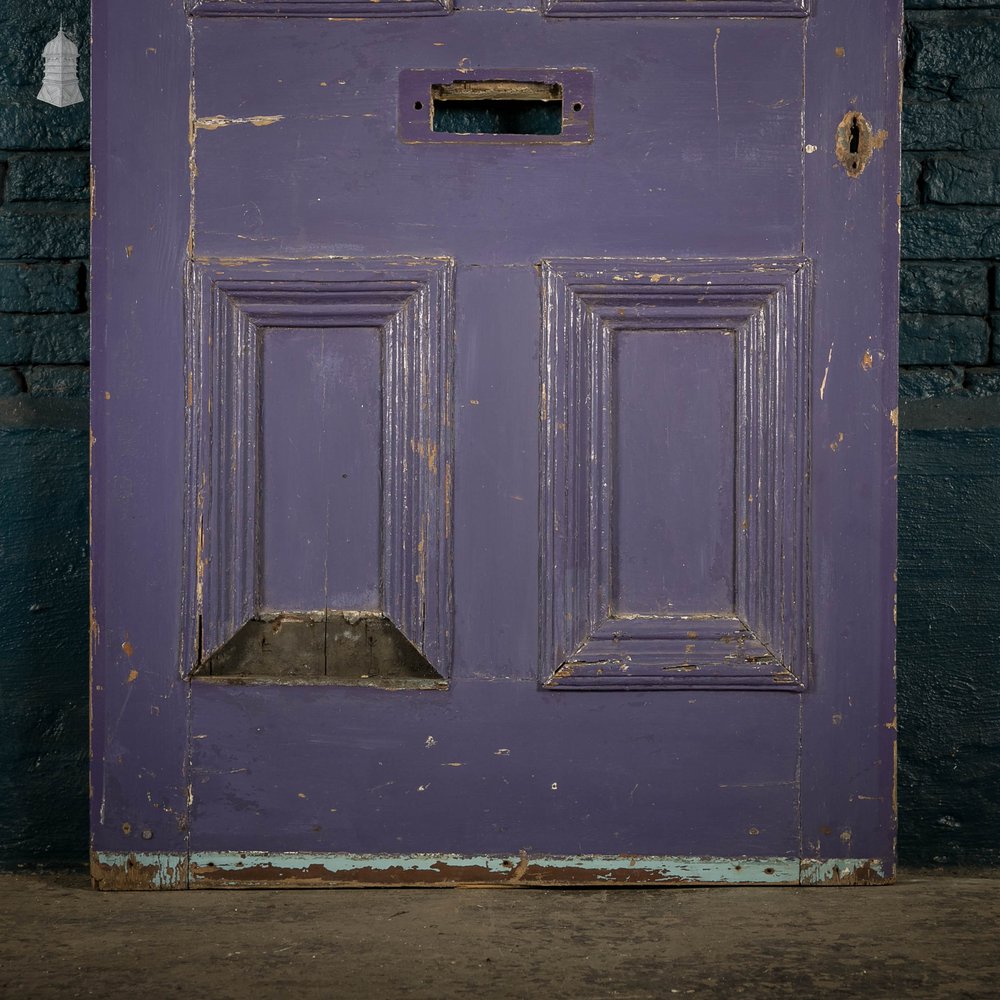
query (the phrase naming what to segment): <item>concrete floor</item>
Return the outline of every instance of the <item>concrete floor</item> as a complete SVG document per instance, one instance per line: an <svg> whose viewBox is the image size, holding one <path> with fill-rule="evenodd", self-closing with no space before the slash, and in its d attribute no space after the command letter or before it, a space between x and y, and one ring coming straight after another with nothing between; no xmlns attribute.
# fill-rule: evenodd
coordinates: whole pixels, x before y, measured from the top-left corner
<svg viewBox="0 0 1000 1000"><path fill-rule="evenodd" d="M97 894L83 876L0 875L0 996L30 1000L49 997L209 998L463 998L571 998L778 997L992 998L1000 996L1000 872L963 875L910 872L891 888L739 888L624 890L265 890Z"/></svg>

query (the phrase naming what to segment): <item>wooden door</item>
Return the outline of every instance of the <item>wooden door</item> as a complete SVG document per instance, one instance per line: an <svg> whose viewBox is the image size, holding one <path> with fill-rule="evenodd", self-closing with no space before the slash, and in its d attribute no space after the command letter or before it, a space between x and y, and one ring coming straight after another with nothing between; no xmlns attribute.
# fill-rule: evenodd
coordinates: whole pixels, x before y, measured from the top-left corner
<svg viewBox="0 0 1000 1000"><path fill-rule="evenodd" d="M886 882L894 872L894 633L899 3L792 0L553 0L509 10L498 0L197 0L113 1L95 9L95 187L93 421L93 867L100 886L787 883Z"/></svg>

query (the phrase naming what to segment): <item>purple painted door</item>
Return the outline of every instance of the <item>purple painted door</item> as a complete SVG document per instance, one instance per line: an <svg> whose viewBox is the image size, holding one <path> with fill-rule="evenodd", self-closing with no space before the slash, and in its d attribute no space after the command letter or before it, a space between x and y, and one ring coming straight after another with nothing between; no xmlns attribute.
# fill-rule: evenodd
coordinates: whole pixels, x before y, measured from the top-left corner
<svg viewBox="0 0 1000 1000"><path fill-rule="evenodd" d="M843 0L551 0L510 11L498 0L194 0L114 1L95 8L95 183L93 433L93 875L102 887L424 883L599 884L883 882L894 876L893 624L899 3Z"/></svg>

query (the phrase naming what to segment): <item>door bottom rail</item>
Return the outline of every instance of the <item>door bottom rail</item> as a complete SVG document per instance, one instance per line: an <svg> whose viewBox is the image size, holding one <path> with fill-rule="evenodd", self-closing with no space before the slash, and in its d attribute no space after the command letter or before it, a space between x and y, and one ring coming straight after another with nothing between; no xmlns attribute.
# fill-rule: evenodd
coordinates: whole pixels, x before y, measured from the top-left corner
<svg viewBox="0 0 1000 1000"><path fill-rule="evenodd" d="M852 886L892 884L895 880L895 862L879 859L739 858L623 855L554 856L521 854L472 856L445 854L385 855L257 852L196 852L191 855L93 851L90 858L93 887L104 890L131 890L233 888L441 887L470 886L506 888L591 887L750 886Z"/></svg>

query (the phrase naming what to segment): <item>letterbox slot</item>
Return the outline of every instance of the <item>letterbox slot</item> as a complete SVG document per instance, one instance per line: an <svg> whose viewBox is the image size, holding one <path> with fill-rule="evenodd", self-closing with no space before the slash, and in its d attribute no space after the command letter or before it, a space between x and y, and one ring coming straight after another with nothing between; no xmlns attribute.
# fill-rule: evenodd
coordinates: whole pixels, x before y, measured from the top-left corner
<svg viewBox="0 0 1000 1000"><path fill-rule="evenodd" d="M560 83L500 80L461 80L448 83L433 84L431 88L432 113L432 128L434 132L457 134L525 135L560 135L563 123L563 89Z"/></svg>
<svg viewBox="0 0 1000 1000"><path fill-rule="evenodd" d="M592 71L584 68L552 68L516 69L491 67L465 71L448 68L405 69L400 72L398 102L398 136L403 143L487 144L517 146L572 145L592 143L594 136L594 81Z"/></svg>

